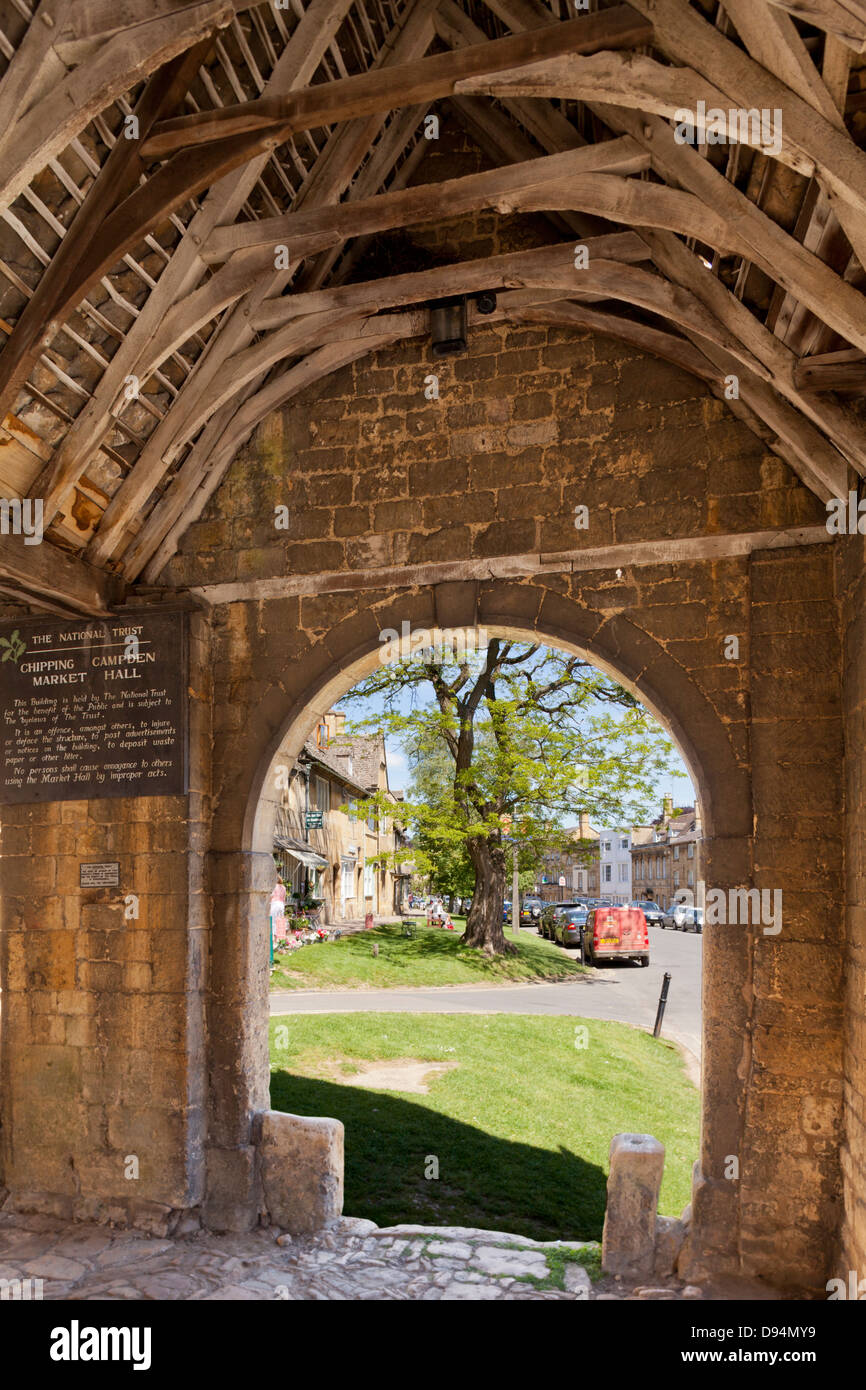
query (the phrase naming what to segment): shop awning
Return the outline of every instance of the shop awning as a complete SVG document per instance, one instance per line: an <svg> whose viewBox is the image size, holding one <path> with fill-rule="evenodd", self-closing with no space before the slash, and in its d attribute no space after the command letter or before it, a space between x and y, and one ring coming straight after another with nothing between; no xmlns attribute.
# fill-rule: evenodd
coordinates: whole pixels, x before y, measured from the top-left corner
<svg viewBox="0 0 866 1390"><path fill-rule="evenodd" d="M320 868L327 867L328 862L325 858L311 850L309 846L290 837L277 834L274 838L274 845L283 850L308 868Z"/></svg>

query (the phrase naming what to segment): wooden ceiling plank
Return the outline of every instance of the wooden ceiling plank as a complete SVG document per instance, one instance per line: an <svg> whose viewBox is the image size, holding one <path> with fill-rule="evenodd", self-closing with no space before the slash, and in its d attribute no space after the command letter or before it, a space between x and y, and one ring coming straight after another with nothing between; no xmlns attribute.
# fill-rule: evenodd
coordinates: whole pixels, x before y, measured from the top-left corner
<svg viewBox="0 0 866 1390"><path fill-rule="evenodd" d="M69 310L100 277L91 275L79 292L80 278L75 273L89 255L94 239L99 237L112 209L138 184L141 172L137 141L117 140L19 318L0 358L0 408L11 408L18 389L28 375L40 352L49 346ZM164 109L172 109L181 99L205 54L201 44L173 59L149 78L135 110L141 132L146 132Z"/></svg>
<svg viewBox="0 0 866 1390"><path fill-rule="evenodd" d="M588 278L594 286L593 270L600 261L619 264L646 259L646 249L637 235L625 232L585 240L590 265L585 269L575 270L574 242L568 242L450 264L412 273L355 283L266 301L252 318L252 327L258 331L265 331L325 310L351 308L358 312L373 312L403 304L421 303L455 294L469 294L496 286L521 285L542 285L549 279L553 287L576 288Z"/></svg>
<svg viewBox="0 0 866 1390"><path fill-rule="evenodd" d="M232 220L266 165L269 155L262 154L218 183L194 218L153 291L93 395L90 405L82 411L34 487L34 496L43 496L47 520L55 513L63 497L85 469L91 455L113 423L112 412L128 376L141 376L139 361L147 353L150 340L174 303L188 293L207 271L199 254L200 246L215 225ZM353 0L312 0L288 43L268 86L277 92L309 81L317 68L321 54L342 21Z"/></svg>
<svg viewBox="0 0 866 1390"><path fill-rule="evenodd" d="M773 73L839 130L846 129L838 107L814 63L791 17L773 6L766 0L723 0L724 6L752 57L766 70Z"/></svg>
<svg viewBox="0 0 866 1390"><path fill-rule="evenodd" d="M856 52L866 51L866 17L863 13L835 0L769 0L772 5L831 34Z"/></svg>
<svg viewBox="0 0 866 1390"><path fill-rule="evenodd" d="M694 194L738 232L739 244L748 243L750 258L787 290L791 291L850 342L866 347L866 297L807 249L746 197L692 147L676 143L674 131L660 118L649 116L641 117L632 111L591 102L591 106L608 125L630 135L650 152L654 171L669 183L675 183Z"/></svg>
<svg viewBox="0 0 866 1390"><path fill-rule="evenodd" d="M783 110L782 146L799 152L825 187L855 208L861 216L866 215L866 151L860 150L845 130L839 130L772 73L768 72L700 16L686 0L633 0L634 7L652 21L654 28L653 44L672 62L689 64L711 84L720 86L738 109Z"/></svg>
<svg viewBox="0 0 866 1390"><path fill-rule="evenodd" d="M17 121L0 156L0 198L3 206L9 206L55 155L59 154L98 114L151 73L209 35L215 27L229 20L229 0L204 0L190 9L141 23L132 30L120 32L99 46L92 57L75 69Z"/></svg>
<svg viewBox="0 0 866 1390"><path fill-rule="evenodd" d="M95 562L104 562L121 540L129 520L152 491L169 464L185 444L219 407L225 392L242 395L251 393L256 376L290 350L296 353L316 345L290 333L285 340L273 337L255 349L246 346L253 339L252 315L267 294L279 292L287 282L290 272L280 271L262 279L245 299L236 305L209 344L205 356L199 360L164 428L155 431L132 472L116 495L88 551ZM402 15L401 25L380 57L382 67L396 67L428 47L433 37L432 16L426 0L416 0ZM342 143L352 144L355 137L354 122L338 133L323 152L323 165L299 194L298 204L314 199L326 203L335 201L342 189L345 175L340 156ZM344 322L342 314L333 322Z"/></svg>

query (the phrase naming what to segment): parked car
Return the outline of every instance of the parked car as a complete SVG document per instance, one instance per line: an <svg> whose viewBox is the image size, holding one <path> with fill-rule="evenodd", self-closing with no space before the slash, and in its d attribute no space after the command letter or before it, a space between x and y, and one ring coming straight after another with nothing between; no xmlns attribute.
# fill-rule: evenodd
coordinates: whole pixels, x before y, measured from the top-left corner
<svg viewBox="0 0 866 1390"><path fill-rule="evenodd" d="M643 912L647 922L652 925L660 926L663 925L662 918L663 914L659 904L651 900L631 902L630 906Z"/></svg>
<svg viewBox="0 0 866 1390"><path fill-rule="evenodd" d="M552 941L556 939L553 925L555 917L560 913L566 910L585 906L583 902L575 900L570 900L566 902L548 902L544 903L541 916L538 920L538 934Z"/></svg>
<svg viewBox="0 0 866 1390"><path fill-rule="evenodd" d="M670 928L674 930L693 931L697 934L702 933L704 918L704 912L702 908L687 905L680 903L673 903L663 916L661 924L664 928Z"/></svg>
<svg viewBox="0 0 866 1390"><path fill-rule="evenodd" d="M588 919L589 913L588 909L580 904L572 906L565 906L553 916L553 939L564 947L573 946L582 947L584 930Z"/></svg>
<svg viewBox="0 0 866 1390"><path fill-rule="evenodd" d="M596 908L590 913L583 931L583 959L595 966L608 960L621 959L636 960L643 967L649 966L649 941L647 920L642 908L631 906Z"/></svg>
<svg viewBox="0 0 866 1390"><path fill-rule="evenodd" d="M543 900L539 897L526 895L523 900L520 907L519 920L521 925L531 925L537 923L541 917L544 905Z"/></svg>

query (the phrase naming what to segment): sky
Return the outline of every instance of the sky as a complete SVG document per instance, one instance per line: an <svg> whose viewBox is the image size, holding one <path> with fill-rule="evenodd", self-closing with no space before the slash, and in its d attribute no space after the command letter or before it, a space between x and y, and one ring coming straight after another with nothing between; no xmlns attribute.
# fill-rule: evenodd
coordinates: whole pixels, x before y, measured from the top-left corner
<svg viewBox="0 0 866 1390"><path fill-rule="evenodd" d="M695 795L693 786L684 763L675 750L673 761L679 770L678 775L669 775L659 778L656 784L656 807L651 812L650 817L661 813L663 797L668 793L672 796L675 807L695 805ZM406 756L402 750L399 739L386 734L386 745L389 785L392 790L407 790L410 778ZM349 721L367 718L384 709L384 696L379 696L363 701L353 700L351 690L339 703L337 707L345 711ZM405 690L401 694L396 707L406 712L411 706L413 691ZM423 687L415 695L416 700L426 705L429 687ZM573 822L567 820L566 824L577 823L577 807ZM615 827L596 826L596 830Z"/></svg>

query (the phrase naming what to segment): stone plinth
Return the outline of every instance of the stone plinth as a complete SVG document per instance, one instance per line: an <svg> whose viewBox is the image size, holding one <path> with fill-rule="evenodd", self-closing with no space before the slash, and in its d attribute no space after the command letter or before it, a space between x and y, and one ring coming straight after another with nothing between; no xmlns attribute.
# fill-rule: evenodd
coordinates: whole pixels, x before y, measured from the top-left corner
<svg viewBox="0 0 866 1390"><path fill-rule="evenodd" d="M260 1146L262 1181L265 1203L271 1221L293 1234L309 1234L319 1230L343 1211L344 1127L340 1121L328 1118L299 1116L276 1111L266 1111L261 1117Z"/></svg>
<svg viewBox="0 0 866 1390"><path fill-rule="evenodd" d="M656 1214L665 1158L664 1145L649 1135L621 1134L613 1137L610 1149L610 1169L607 1186L607 1201L602 1244L602 1266L605 1272L629 1276L652 1274L655 1252Z"/></svg>

